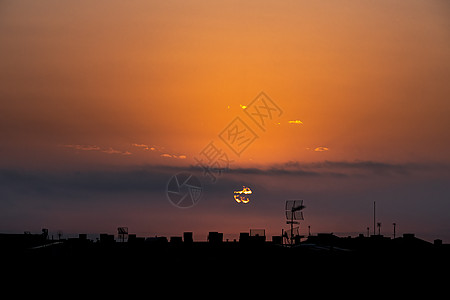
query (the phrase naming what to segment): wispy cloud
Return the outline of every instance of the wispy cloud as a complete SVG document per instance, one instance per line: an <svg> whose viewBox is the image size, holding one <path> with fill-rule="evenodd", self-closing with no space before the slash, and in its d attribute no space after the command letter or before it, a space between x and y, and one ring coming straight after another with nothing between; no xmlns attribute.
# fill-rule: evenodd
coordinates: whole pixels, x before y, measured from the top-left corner
<svg viewBox="0 0 450 300"><path fill-rule="evenodd" d="M93 197L99 199L108 199L107 195L132 194L146 193L145 200L152 193L164 193L167 187L168 180L175 174L182 172L190 172L199 178L203 183L207 184L203 169L198 166L187 167L163 165L145 165L129 167L116 167L106 170L82 170L74 172L69 170L49 171L0 169L0 199L23 199L28 198L34 202L36 198L45 199L64 199L68 200L77 199L77 203L82 203L86 197ZM421 178L431 182L433 190L442 182L441 190L448 194L448 182L450 165L438 164L415 164L411 163L395 164L385 162L365 161L327 161L307 164L295 161L264 167L229 169L220 181L214 187L212 192L223 195L242 185L243 177L248 182L252 182L252 189L260 184L263 189L263 182L278 182L282 187L288 182L305 182L318 180L325 183L329 179L350 182L354 179L370 182L377 180L383 180L394 184L400 182L392 178L409 181ZM1 209L8 202L0 201L0 213L6 211ZM324 192L321 184L317 194ZM160 197L156 197L154 201L160 201Z"/></svg>
<svg viewBox="0 0 450 300"><path fill-rule="evenodd" d="M152 145L143 144L133 143L134 144L130 144L134 147L136 147L143 150L153 151L157 151L162 152L162 150L165 148L163 147Z"/></svg>
<svg viewBox="0 0 450 300"><path fill-rule="evenodd" d="M128 151L123 151L114 149L110 147L111 148L106 149L102 149L101 152L109 154L116 154L127 155L131 155L132 153Z"/></svg>
<svg viewBox="0 0 450 300"><path fill-rule="evenodd" d="M426 172L440 172L443 170L448 173L450 166L446 165L403 163L398 164L385 162L369 161L327 161L307 163L303 163L296 161L289 161L284 163L275 164L265 167L245 167L241 168L237 167L228 169L227 173L238 175L290 176L311 177L340 177L344 178L349 177L374 176L403 176L413 174L418 172L422 174ZM198 166L191 166L192 170L200 170Z"/></svg>
<svg viewBox="0 0 450 300"><path fill-rule="evenodd" d="M296 161L291 161L280 164L274 164L266 169L258 168L256 169L252 168L246 171L256 174L278 174L312 176L337 176L342 177L366 175L407 175L416 172L424 173L429 171L436 172L450 169L449 165L429 164L405 163L395 163L372 161L357 161L327 161L307 163L303 163Z"/></svg>
<svg viewBox="0 0 450 300"><path fill-rule="evenodd" d="M68 195L77 190L81 191L85 190L106 192L117 191L163 191L168 179L174 174L185 171L193 172L202 177L203 169L198 166L187 167L163 165L146 165L138 167L117 167L112 170L88 170L75 172L71 171L50 171L46 172L29 170L16 170L0 169L0 193L8 190L15 193L29 193L30 189L39 194L52 194L61 192ZM311 163L303 163L296 161L290 161L280 164L276 164L266 167L233 168L228 170L223 182L231 181L233 185L241 185L244 175L257 175L265 176L269 175L275 178L287 176L309 178L333 177L348 178L360 178L362 174L368 177L375 176L385 177L390 176L408 176L418 174L430 179L429 173L435 176L449 176L450 165L442 164L393 163L372 161L327 161Z"/></svg>
<svg viewBox="0 0 450 300"><path fill-rule="evenodd" d="M144 148L144 149L148 150L149 146L145 144L141 144L133 143L132 146L140 148Z"/></svg>
<svg viewBox="0 0 450 300"><path fill-rule="evenodd" d="M168 158L183 159L186 159L186 155L178 155L172 154L164 153L159 156L163 157Z"/></svg>
<svg viewBox="0 0 450 300"><path fill-rule="evenodd" d="M277 125L281 125L285 123L295 125L303 125L304 123L302 121L298 120L291 120L287 121L279 122L275 123Z"/></svg>
<svg viewBox="0 0 450 300"><path fill-rule="evenodd" d="M102 148L98 146L94 145L89 145L69 144L63 144L65 145L60 145L61 147L70 148L75 149L73 150L88 151L96 151L108 154L110 154L131 155L132 153L128 151L123 151L115 149L111 147L106 148Z"/></svg>
<svg viewBox="0 0 450 300"><path fill-rule="evenodd" d="M187 158L187 156L182 154L181 155L170 153L167 152L165 148L160 146L143 144L137 143L133 143L132 146L135 147L139 148L143 150L153 151L160 152L160 157L166 158L185 159Z"/></svg>
<svg viewBox="0 0 450 300"><path fill-rule="evenodd" d="M76 145L69 144L65 145L61 145L62 147L71 148L76 149L74 150L89 151L99 151L102 149L98 146L92 145Z"/></svg>

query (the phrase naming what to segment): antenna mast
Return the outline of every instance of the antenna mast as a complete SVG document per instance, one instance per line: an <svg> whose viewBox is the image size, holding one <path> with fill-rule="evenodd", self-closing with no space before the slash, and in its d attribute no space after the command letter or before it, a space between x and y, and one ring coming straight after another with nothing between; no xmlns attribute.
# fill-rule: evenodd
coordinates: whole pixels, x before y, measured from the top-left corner
<svg viewBox="0 0 450 300"><path fill-rule="evenodd" d="M303 220L303 215L302 211L305 207L303 204L303 200L288 200L287 199L285 208L286 218L287 219L286 223L291 225L290 226L290 232L291 233L287 234L287 231L285 236L289 241L290 245L293 246L295 237L299 235L298 230L299 226L294 228L294 224L298 224L300 223L296 220ZM294 232L298 233L295 236Z"/></svg>
<svg viewBox="0 0 450 300"><path fill-rule="evenodd" d="M376 201L374 201L373 208L373 235L377 234L375 233L376 219Z"/></svg>

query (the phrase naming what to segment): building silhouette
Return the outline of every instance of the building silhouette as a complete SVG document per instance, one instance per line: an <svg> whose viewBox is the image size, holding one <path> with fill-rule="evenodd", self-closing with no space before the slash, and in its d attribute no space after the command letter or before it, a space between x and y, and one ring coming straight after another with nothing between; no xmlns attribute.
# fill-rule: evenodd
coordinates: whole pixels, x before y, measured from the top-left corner
<svg viewBox="0 0 450 300"><path fill-rule="evenodd" d="M96 241L88 239L86 234L81 234L76 238L52 240L42 234L0 234L0 256L4 264L10 263L14 266L45 268L76 267L82 266L86 269L95 267L100 272L119 266L123 268L151 270L169 270L197 268L230 268L238 266L248 268L259 269L269 266L278 269L281 273L286 272L284 266L288 265L293 270L306 270L311 273L327 270L327 272L339 270L343 272L356 268L361 272L369 272L371 267L375 270L388 269L394 267L400 270L409 270L412 265L438 271L450 265L450 246L438 239L433 243L418 238L413 234L405 234L394 239L380 235L348 237L339 237L331 233L321 233L309 236L293 246L284 244L281 236L274 236L270 240L261 232L241 232L238 241L224 241L222 232L209 232L207 241L194 241L194 232L185 232L180 236L173 236L169 239L163 236L139 237L134 234L129 234L127 242L122 242L113 235L104 233Z"/></svg>

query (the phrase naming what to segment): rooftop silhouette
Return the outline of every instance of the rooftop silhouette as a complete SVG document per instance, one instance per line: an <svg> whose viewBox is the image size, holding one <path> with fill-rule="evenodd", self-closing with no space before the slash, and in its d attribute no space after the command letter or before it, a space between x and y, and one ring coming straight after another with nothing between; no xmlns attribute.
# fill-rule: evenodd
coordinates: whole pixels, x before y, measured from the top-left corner
<svg viewBox="0 0 450 300"><path fill-rule="evenodd" d="M75 238L50 239L47 231L40 234L0 234L0 258L5 269L20 273L41 270L52 270L53 277L65 276L78 278L79 274L92 277L99 276L138 276L144 270L153 274L164 274L170 277L180 273L189 277L194 270L203 270L202 278L213 279L207 274L243 273L265 275L277 279L276 274L292 274L297 276L300 271L307 277L334 280L339 276L352 276L371 275L373 271L381 271L394 270L396 275L401 274L408 276L428 274L440 274L442 269L450 267L450 245L438 240L431 243L418 238L413 234L405 234L394 239L380 235L348 237L339 237L331 233L321 233L303 238L295 238L293 245L281 236L266 237L264 230L259 229L248 232L241 232L238 240L224 240L222 232L209 232L207 241L194 241L194 232L185 232L181 235L168 237L162 236L144 237L128 234L126 239L109 234L100 234L97 240L88 239L86 234L80 234Z"/></svg>
<svg viewBox="0 0 450 300"><path fill-rule="evenodd" d="M105 252L112 253L116 251L127 252L138 252L144 256L147 250L151 255L151 251L166 250L181 252L194 250L203 251L213 249L231 253L237 249L253 249L276 253L280 252L298 253L304 255L319 254L324 255L331 254L358 255L364 253L376 252L380 254L395 253L410 253L421 254L444 252L450 255L450 244L444 244L439 238L432 243L418 238L413 234L407 233L395 238L386 237L380 234L368 236L361 235L354 237L339 237L331 233L320 233L305 237L297 235L292 245L289 238L281 236L272 236L271 241L266 237L264 229L253 229L248 232L241 232L238 240L224 241L222 232L209 232L207 241L194 241L194 232L184 232L182 236L170 236L139 237L134 234L119 234L117 237L111 234L101 234L95 241L87 238L87 234L79 234L77 238L62 238L54 239L49 237L47 229L43 229L41 234L32 234L28 232L21 234L0 234L0 245L2 254L16 257L39 256L59 256L69 254L77 256L78 252L86 255Z"/></svg>

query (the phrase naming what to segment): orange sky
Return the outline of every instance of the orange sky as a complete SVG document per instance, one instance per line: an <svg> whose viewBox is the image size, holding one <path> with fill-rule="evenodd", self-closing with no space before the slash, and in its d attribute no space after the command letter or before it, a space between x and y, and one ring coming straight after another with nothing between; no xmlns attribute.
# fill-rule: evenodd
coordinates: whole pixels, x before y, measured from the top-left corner
<svg viewBox="0 0 450 300"><path fill-rule="evenodd" d="M10 147L21 143L46 148L61 144L99 145L132 152L129 148L132 143L158 145L191 159L235 117L241 114L239 105L251 102L260 91L265 91L283 110L280 126L270 126L238 161L243 164L251 160L259 164L292 160L305 161L329 159L350 160L360 159L403 161L447 159L449 118L450 29L446 3L423 1L361 3L357 1L338 2L266 1L138 1L131 4L107 1L30 2L3 3L1 9L1 98L3 110L2 127ZM311 150L320 146L330 150L318 154ZM303 125L289 125L287 120L302 120ZM147 158L152 162L161 158Z"/></svg>
<svg viewBox="0 0 450 300"><path fill-rule="evenodd" d="M329 161L373 161L391 163L449 163L450 93L450 5L443 1L139 1L3 1L0 5L0 102L1 168L66 169L118 165L191 165L211 140L234 160L233 167L266 167L293 161L305 163ZM240 117L259 136L238 158L218 136L235 117ZM282 110L281 116L269 121L265 132L249 119L240 105L248 105L263 90ZM296 120L303 122L298 124L287 123Z"/></svg>

